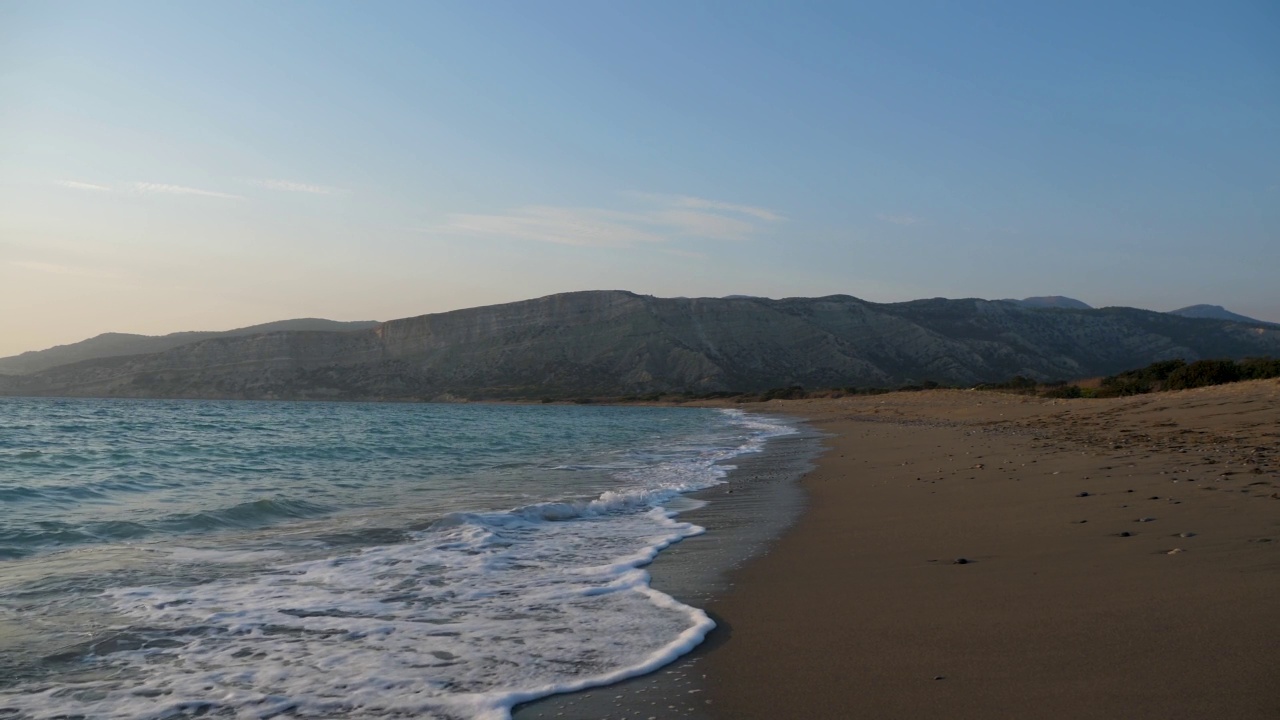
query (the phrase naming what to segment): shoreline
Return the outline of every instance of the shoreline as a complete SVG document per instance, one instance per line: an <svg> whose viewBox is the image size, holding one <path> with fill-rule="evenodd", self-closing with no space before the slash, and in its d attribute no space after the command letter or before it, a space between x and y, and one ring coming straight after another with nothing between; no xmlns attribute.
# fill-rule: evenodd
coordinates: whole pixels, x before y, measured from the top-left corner
<svg viewBox="0 0 1280 720"><path fill-rule="evenodd" d="M743 404L712 401L681 406L735 408L756 416L788 417L800 433L772 438L757 452L736 456L725 483L673 499L666 507L708 531L669 546L647 567L652 587L707 612L718 624L699 646L652 673L610 685L542 698L512 709L515 720L640 717L703 720L803 717L967 718L1016 717L1280 718L1275 662L1280 655L1280 485L1280 381L1266 380L1178 392L1098 400L1059 400L986 392L947 390Z"/></svg>
<svg viewBox="0 0 1280 720"><path fill-rule="evenodd" d="M677 519L704 527L706 532L687 538L663 550L647 568L651 586L688 605L706 610L715 598L730 590L733 574L764 552L800 517L807 501L798 481L821 452L821 435L791 413L751 411L751 415L786 416L799 432L769 439L761 452L739 455L726 463L733 466L723 484L691 493L668 507L678 512ZM514 720L601 720L605 718L650 717L708 720L712 717L703 665L705 658L725 641L732 631L726 619L709 612L717 626L689 652L649 674L572 693L553 695L516 706L512 713Z"/></svg>
<svg viewBox="0 0 1280 720"><path fill-rule="evenodd" d="M741 406L743 410L803 415L814 428L830 433L816 468L800 481L811 501L799 521L769 549L732 575L733 586L706 606L708 612L731 623L732 634L705 656L713 720L806 717L927 718L1041 717L1280 718L1276 648L1280 646L1280 425L1280 382L1258 381L1189 391L1103 400L1056 400L954 390Z"/></svg>

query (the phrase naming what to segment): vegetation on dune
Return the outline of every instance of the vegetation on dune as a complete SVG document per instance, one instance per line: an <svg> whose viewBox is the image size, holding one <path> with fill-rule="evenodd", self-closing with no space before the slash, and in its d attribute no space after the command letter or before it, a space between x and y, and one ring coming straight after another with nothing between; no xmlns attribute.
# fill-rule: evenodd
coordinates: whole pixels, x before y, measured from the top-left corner
<svg viewBox="0 0 1280 720"><path fill-rule="evenodd" d="M1161 361L1142 367L1102 378L1097 387L1085 387L1079 384L1060 383L1041 386L1022 377L997 385L980 386L980 389L1003 390L1056 398L1118 397L1164 391L1182 390L1236 382L1280 377L1280 359L1263 357L1237 361L1228 359L1207 359L1189 363L1181 359Z"/></svg>
<svg viewBox="0 0 1280 720"><path fill-rule="evenodd" d="M1202 360L1189 363L1180 359L1156 362L1144 367L1105 377L1089 386L1064 381L1044 383L1020 375L998 383L986 383L962 389L981 390L1050 398L1105 398L1202 387L1249 380L1280 378L1280 359L1264 357L1237 361L1226 359ZM730 400L738 403L827 398L960 388L927 380L895 387L859 387L849 386L812 390L796 385L781 386L758 392L717 391L713 392L675 392L625 396L614 400L624 402L686 402L706 400Z"/></svg>
<svg viewBox="0 0 1280 720"><path fill-rule="evenodd" d="M1104 378L1096 393L1100 397L1109 397L1130 395L1161 391L1189 389L1249 380L1280 377L1280 359L1270 358L1249 358L1239 361L1224 359L1210 359L1187 363L1181 359L1158 362L1139 369Z"/></svg>
<svg viewBox="0 0 1280 720"><path fill-rule="evenodd" d="M985 383L977 385L974 389L983 390L987 390L1004 391L1019 394L1035 394L1039 384L1035 380L1019 375L1008 380L998 383Z"/></svg>

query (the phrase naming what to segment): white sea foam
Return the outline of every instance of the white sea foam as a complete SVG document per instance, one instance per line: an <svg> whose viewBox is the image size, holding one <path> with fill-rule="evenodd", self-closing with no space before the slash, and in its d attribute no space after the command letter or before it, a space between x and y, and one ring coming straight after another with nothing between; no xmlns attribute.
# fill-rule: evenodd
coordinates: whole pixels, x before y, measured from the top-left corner
<svg viewBox="0 0 1280 720"><path fill-rule="evenodd" d="M179 562L190 563L234 564L258 563L276 559L281 557L285 553L271 550L214 550L210 549L175 546L162 550L171 558Z"/></svg>
<svg viewBox="0 0 1280 720"><path fill-rule="evenodd" d="M595 497L538 503L505 512L457 513L414 535L409 543L371 547L351 554L266 567L263 572L179 588L148 586L111 589L104 595L122 619L118 642L94 662L103 670L78 683L26 688L21 694L0 695L0 715L6 707L36 719L78 714L95 718L172 718L201 713L265 719L284 713L306 717L508 718L513 705L550 694L610 683L655 669L695 647L715 624L706 614L650 587L644 566L664 548L703 529L676 519L662 504L677 495L724 481L729 457L761 449L766 438L794 431L784 424L727 411L731 422L751 432L739 447L700 451L694 458L617 472L618 488ZM178 549L178 555L196 561L236 561L220 555Z"/></svg>

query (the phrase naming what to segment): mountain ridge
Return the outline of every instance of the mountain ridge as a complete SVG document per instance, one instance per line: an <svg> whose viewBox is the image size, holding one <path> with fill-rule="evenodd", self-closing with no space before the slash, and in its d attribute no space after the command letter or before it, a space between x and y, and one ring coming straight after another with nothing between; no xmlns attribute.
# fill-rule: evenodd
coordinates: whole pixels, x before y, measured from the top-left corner
<svg viewBox="0 0 1280 720"><path fill-rule="evenodd" d="M338 332L367 329L378 325L378 321L336 321L318 318L299 318L289 320L275 321L223 331L183 331L156 336L128 333L106 332L84 340L0 358L0 374L23 375L86 360L160 352L183 345L214 337L258 334L270 332L298 330L320 330Z"/></svg>
<svg viewBox="0 0 1280 720"><path fill-rule="evenodd" d="M209 338L155 353L85 360L23 376L0 377L0 394L373 400L494 399L620 395L667 391L757 390L796 383L810 387L885 386L928 380L957 384L1000 381L1018 374L1047 381L1113 373L1165 359L1280 355L1280 328L1190 318L1130 308L1035 309L998 301L931 299L881 305L842 294L817 298L661 298L622 291L585 291L388 321L368 329L345 332L289 331Z"/></svg>

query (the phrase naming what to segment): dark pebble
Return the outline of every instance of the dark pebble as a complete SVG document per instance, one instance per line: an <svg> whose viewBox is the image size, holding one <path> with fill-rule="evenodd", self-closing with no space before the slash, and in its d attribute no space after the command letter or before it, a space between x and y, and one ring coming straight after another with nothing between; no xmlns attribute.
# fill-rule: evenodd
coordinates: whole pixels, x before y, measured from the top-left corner
<svg viewBox="0 0 1280 720"><path fill-rule="evenodd" d="M971 561L966 558L961 557L954 560L953 564L961 565L965 564L969 564Z"/></svg>
<svg viewBox="0 0 1280 720"><path fill-rule="evenodd" d="M1118 534L1119 537L1131 537L1132 533L1128 531L1123 531L1119 533Z"/></svg>
<svg viewBox="0 0 1280 720"><path fill-rule="evenodd" d="M1083 491L1079 493L1078 492L1077 497L1087 497L1091 495L1089 494L1091 493Z"/></svg>

